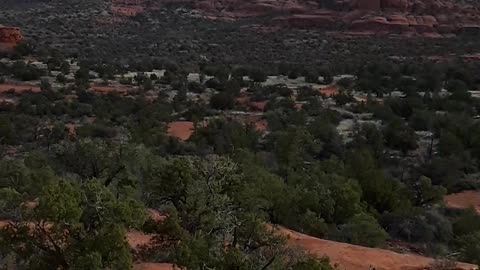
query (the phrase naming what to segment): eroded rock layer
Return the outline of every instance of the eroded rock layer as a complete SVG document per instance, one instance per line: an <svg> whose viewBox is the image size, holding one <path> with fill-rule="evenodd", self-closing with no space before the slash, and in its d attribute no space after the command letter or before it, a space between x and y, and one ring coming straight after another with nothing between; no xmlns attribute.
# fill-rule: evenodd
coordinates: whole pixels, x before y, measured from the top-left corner
<svg viewBox="0 0 480 270"><path fill-rule="evenodd" d="M462 5L452 0L316 0L194 0L112 0L112 10L115 15L122 16L135 16L151 8L167 5L176 5L191 8L199 12L206 18L232 20L260 16L273 16L272 23L276 24L307 28L317 28L337 26L341 29L358 33L381 34L388 34L395 33L402 34L431 36L453 34L464 32L476 33L480 31L480 11L478 7Z"/></svg>

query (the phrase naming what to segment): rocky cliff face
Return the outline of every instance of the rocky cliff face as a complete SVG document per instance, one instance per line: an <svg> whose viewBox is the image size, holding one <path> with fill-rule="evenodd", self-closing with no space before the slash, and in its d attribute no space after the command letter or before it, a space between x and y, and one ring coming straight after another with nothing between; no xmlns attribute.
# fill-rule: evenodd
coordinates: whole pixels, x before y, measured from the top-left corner
<svg viewBox="0 0 480 270"><path fill-rule="evenodd" d="M472 32L480 32L480 10L475 7L462 6L449 1L433 0L354 0L350 3L352 10L359 12L359 16L353 16L347 21L354 30L370 29L370 30L405 33L424 33L429 34L433 33L444 34L458 33L467 31Z"/></svg>
<svg viewBox="0 0 480 270"><path fill-rule="evenodd" d="M458 4L452 0L315 0L186 0L113 0L112 9L116 15L129 16L134 16L153 6L166 5L185 5L198 11L206 17L204 18L233 20L242 18L268 15L274 17L272 22L276 24L300 27L318 28L335 26L353 33L367 33L373 35L393 34L435 36L456 34L462 32L480 32L480 9L476 7L466 6Z"/></svg>
<svg viewBox="0 0 480 270"><path fill-rule="evenodd" d="M23 41L23 37L19 28L12 27L8 27L0 25L0 51L7 51L12 49L16 46Z"/></svg>

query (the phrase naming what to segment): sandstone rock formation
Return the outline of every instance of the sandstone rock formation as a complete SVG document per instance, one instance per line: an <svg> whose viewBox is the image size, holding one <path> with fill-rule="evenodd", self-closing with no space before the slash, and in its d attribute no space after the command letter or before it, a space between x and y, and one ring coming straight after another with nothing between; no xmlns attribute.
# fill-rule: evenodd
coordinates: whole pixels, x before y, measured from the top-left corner
<svg viewBox="0 0 480 270"><path fill-rule="evenodd" d="M0 25L0 51L8 51L12 49L16 46L23 41L23 37L19 28L11 27Z"/></svg>
<svg viewBox="0 0 480 270"><path fill-rule="evenodd" d="M479 33L479 22L480 9L473 7L463 6L448 0L352 0L350 3L350 15L344 16L353 31L369 31L375 33L389 33L414 34L432 37L437 37L443 34L449 35L464 32Z"/></svg>
<svg viewBox="0 0 480 270"><path fill-rule="evenodd" d="M267 15L273 17L272 24L306 28L322 28L336 26L341 29L358 33L379 34L393 34L420 35L432 37L444 34L456 34L464 32L473 33L480 33L480 8L461 5L453 0L325 0L321 1L309 0L155 0L113 0L112 13L123 16L135 16L154 6L171 5L183 6L195 9L207 19L222 19L231 21L237 19ZM335 6L335 10L328 10L325 3Z"/></svg>

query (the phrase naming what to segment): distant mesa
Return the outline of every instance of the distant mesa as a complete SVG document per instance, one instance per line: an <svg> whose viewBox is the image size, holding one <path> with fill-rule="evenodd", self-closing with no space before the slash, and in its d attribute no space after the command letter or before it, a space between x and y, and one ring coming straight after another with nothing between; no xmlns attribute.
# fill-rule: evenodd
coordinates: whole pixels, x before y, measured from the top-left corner
<svg viewBox="0 0 480 270"><path fill-rule="evenodd" d="M289 0L219 0L215 1L207 0L160 0L156 1L140 0L113 0L111 8L113 14L122 17L131 17L161 6L172 5L182 6L194 9L206 19L210 19L230 21L239 19L266 16L273 16L269 24L305 28L328 28L359 35L372 35L401 34L407 36L441 37L461 33L480 33L480 7L469 6L452 0L337 0L323 1Z"/></svg>

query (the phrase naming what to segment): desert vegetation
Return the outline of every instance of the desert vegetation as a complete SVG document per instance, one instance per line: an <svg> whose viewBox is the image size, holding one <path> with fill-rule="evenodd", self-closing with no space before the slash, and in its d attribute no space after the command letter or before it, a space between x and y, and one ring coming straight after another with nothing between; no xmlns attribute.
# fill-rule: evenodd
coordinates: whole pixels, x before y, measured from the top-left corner
<svg viewBox="0 0 480 270"><path fill-rule="evenodd" d="M183 6L167 6L117 21L101 21L111 15L104 1L83 1L6 1L0 21L21 27L26 41L0 59L0 268L11 270L34 269L127 269L147 263L183 269L334 269L340 264L354 270L382 267L394 269L471 269L480 263L480 216L464 195L476 196L480 186L480 115L480 64L474 56L479 39L465 34L451 39L358 37L354 39L329 35L327 30L279 28L271 35L244 26L268 22L268 16L225 22L209 21Z"/></svg>

